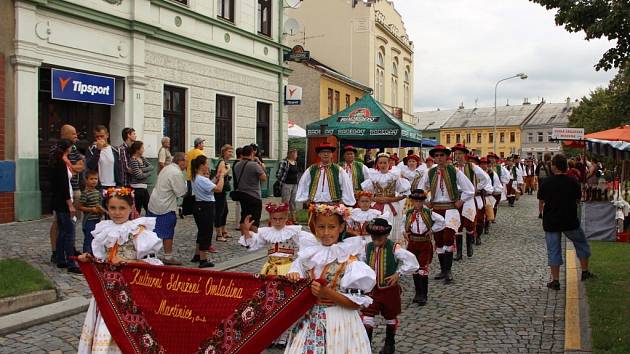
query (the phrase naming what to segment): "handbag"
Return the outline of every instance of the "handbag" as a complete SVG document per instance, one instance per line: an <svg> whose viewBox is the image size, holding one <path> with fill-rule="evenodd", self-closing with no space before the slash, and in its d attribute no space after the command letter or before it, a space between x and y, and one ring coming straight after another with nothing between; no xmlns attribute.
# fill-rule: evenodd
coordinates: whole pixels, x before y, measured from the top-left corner
<svg viewBox="0 0 630 354"><path fill-rule="evenodd" d="M487 203L486 203L484 208L485 210L486 217L488 221L494 221L495 219L494 209L493 208L491 204Z"/></svg>
<svg viewBox="0 0 630 354"><path fill-rule="evenodd" d="M279 180L278 181L277 179L273 185L273 196L276 197L281 197L282 195L282 185Z"/></svg>
<svg viewBox="0 0 630 354"><path fill-rule="evenodd" d="M230 197L233 201L240 202L244 194L244 193L238 190L238 184L245 170L247 163L251 161L247 160L240 173L238 179L234 178L234 184L235 190L230 192Z"/></svg>

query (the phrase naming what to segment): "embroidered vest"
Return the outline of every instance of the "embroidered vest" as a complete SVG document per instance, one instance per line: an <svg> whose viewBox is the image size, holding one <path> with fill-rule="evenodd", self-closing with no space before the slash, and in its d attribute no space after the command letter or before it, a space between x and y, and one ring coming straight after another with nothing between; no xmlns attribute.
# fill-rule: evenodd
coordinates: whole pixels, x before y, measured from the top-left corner
<svg viewBox="0 0 630 354"><path fill-rule="evenodd" d="M398 260L395 258L394 253L396 243L388 239L382 247L381 252L377 253L373 243L371 241L366 247L366 258L370 267L375 270L377 277L377 283L379 287L387 287L388 285L385 279L395 273L398 268ZM378 269L376 268L378 262Z"/></svg>
<svg viewBox="0 0 630 354"><path fill-rule="evenodd" d="M386 196L391 197L395 196L396 190L397 181L395 179L390 182L384 187L383 187L377 182L373 182L374 196L379 197Z"/></svg>
<svg viewBox="0 0 630 354"><path fill-rule="evenodd" d="M451 201L455 201L460 198L460 194L457 187L457 168L451 165L447 165L445 168L446 174L446 179L444 183L446 187L447 193ZM431 195L436 197L436 192L438 187L439 177L438 172L440 167L436 167L429 170L429 180Z"/></svg>
<svg viewBox="0 0 630 354"><path fill-rule="evenodd" d="M350 166L352 178L353 188L355 192L357 191L362 191L361 184L365 179L365 177L363 173L363 165L362 163L357 161L353 161L353 162ZM344 162L344 164L341 164L340 167L345 170L345 167L347 163Z"/></svg>
<svg viewBox="0 0 630 354"><path fill-rule="evenodd" d="M267 254L270 255L276 253L282 253L287 254L294 255L298 252L298 247L291 237L285 241L281 242L277 242L269 245Z"/></svg>
<svg viewBox="0 0 630 354"><path fill-rule="evenodd" d="M466 163L464 166L464 167L463 171L466 176L476 188L477 184L477 179L476 174L475 174L473 165L470 163Z"/></svg>
<svg viewBox="0 0 630 354"><path fill-rule="evenodd" d="M434 223L432 219L431 210L425 207L423 207L420 215L424 224L429 231L431 229ZM408 232L412 232L411 227L412 223L416 221L416 213L414 209L408 210L406 215L405 230Z"/></svg>
<svg viewBox="0 0 630 354"><path fill-rule="evenodd" d="M491 169L490 171L489 169L488 174L490 178L491 185L494 187L494 173Z"/></svg>
<svg viewBox="0 0 630 354"><path fill-rule="evenodd" d="M512 166L511 170L512 180L516 181L517 179L517 168L514 164L514 166Z"/></svg>
<svg viewBox="0 0 630 354"><path fill-rule="evenodd" d="M499 177L500 180L502 176L502 170L501 166L497 164L495 167L496 172L498 177Z"/></svg>
<svg viewBox="0 0 630 354"><path fill-rule="evenodd" d="M326 180L328 184L329 193L331 198L331 202L340 202L342 194L341 189L339 178L340 167L335 164L330 164L326 170ZM319 165L313 165L309 167L309 171L311 178L311 182L309 188L309 200L314 201L315 197L321 178L321 171Z"/></svg>
<svg viewBox="0 0 630 354"><path fill-rule="evenodd" d="M419 188L418 187L419 183L422 178L422 175L417 171L416 170L414 178L410 181L411 187L411 191L412 191Z"/></svg>

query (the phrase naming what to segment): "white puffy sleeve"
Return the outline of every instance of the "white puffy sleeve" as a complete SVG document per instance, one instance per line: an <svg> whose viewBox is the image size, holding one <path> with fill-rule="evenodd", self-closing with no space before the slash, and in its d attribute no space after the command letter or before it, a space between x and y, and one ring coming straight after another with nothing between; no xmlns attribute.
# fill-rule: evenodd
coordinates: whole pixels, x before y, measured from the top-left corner
<svg viewBox="0 0 630 354"><path fill-rule="evenodd" d="M502 193L503 189L503 185L502 182L495 172L493 175L494 183L494 193Z"/></svg>
<svg viewBox="0 0 630 354"><path fill-rule="evenodd" d="M394 256L398 261L399 265L397 271L402 275L411 275L415 273L419 268L419 264L415 255L405 249L398 244L397 244L394 251Z"/></svg>
<svg viewBox="0 0 630 354"><path fill-rule="evenodd" d="M300 231L294 235L293 238L294 242L298 245L298 249L302 249L303 248L317 245L319 242L315 237L314 235L308 232L304 231Z"/></svg>
<svg viewBox="0 0 630 354"><path fill-rule="evenodd" d="M373 269L363 262L354 260L356 261L350 261L340 282L340 287L343 295L356 304L362 307L368 307L372 302L372 298L367 295L367 293L371 292L376 283L376 275ZM344 292L348 289L349 293Z"/></svg>
<svg viewBox="0 0 630 354"><path fill-rule="evenodd" d="M362 166L362 170L364 178L364 180L369 178L370 169L364 164Z"/></svg>
<svg viewBox="0 0 630 354"><path fill-rule="evenodd" d="M509 183L509 182L511 178L511 174L508 170L508 169L503 166L501 166L502 175L502 179L501 182L505 184Z"/></svg>
<svg viewBox="0 0 630 354"><path fill-rule="evenodd" d="M410 181L405 178L401 177L397 179L396 191L399 196L405 195L409 195L410 193L411 186Z"/></svg>
<svg viewBox="0 0 630 354"><path fill-rule="evenodd" d="M368 171L368 175L365 176L365 180L361 183L361 186L362 190L374 193L373 183L371 178L371 174L375 172L371 171Z"/></svg>
<svg viewBox="0 0 630 354"><path fill-rule="evenodd" d="M433 212L432 211L431 216L433 221L433 225L431 229L433 232L437 232L442 231L445 227L445 221L444 217L437 213Z"/></svg>
<svg viewBox="0 0 630 354"><path fill-rule="evenodd" d="M293 273L298 273L300 276L300 278L306 278L306 274L307 272L302 262L302 261L303 260L298 257L297 259L293 261L289 270L286 274Z"/></svg>
<svg viewBox="0 0 630 354"><path fill-rule="evenodd" d="M466 176L464 173L459 170L458 169L456 173L457 179L457 185L460 191L460 199L464 202L471 200L474 196L475 192L475 188L470 180Z"/></svg>
<svg viewBox="0 0 630 354"><path fill-rule="evenodd" d="M426 193L428 193L430 189L429 180L429 170L426 170L428 171L424 174L423 174L418 186L419 189L423 189Z"/></svg>
<svg viewBox="0 0 630 354"><path fill-rule="evenodd" d="M348 174L341 168L339 171L339 178L342 191L342 201L345 205L350 206L355 206L356 202L354 194L354 189L352 181Z"/></svg>
<svg viewBox="0 0 630 354"><path fill-rule="evenodd" d="M296 193L296 198L294 199L298 202L304 202L308 201L309 195L309 188L311 181L310 168L307 168L305 172L303 173L298 185Z"/></svg>
<svg viewBox="0 0 630 354"><path fill-rule="evenodd" d="M141 259L151 254L157 254L162 247L162 240L152 231L153 227L148 227L134 237L134 243L136 250L137 255L137 259ZM153 218L146 218L151 219L156 220ZM155 222L154 220L153 225L154 227Z"/></svg>
<svg viewBox="0 0 630 354"><path fill-rule="evenodd" d="M260 233L252 233L250 232L251 237L247 238L243 235L241 235L238 241L239 244L246 247L249 247L249 251L255 251L265 247L268 243L261 237Z"/></svg>
<svg viewBox="0 0 630 354"><path fill-rule="evenodd" d="M476 186L478 190L484 190L487 192L492 193L492 182L490 181L490 177L482 168L477 165L473 165L475 174L478 180L478 185Z"/></svg>

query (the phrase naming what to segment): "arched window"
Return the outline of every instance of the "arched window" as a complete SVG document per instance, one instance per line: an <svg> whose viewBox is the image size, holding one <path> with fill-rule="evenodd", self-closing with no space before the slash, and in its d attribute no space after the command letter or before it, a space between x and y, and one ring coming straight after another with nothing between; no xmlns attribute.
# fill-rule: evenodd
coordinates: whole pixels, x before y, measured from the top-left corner
<svg viewBox="0 0 630 354"><path fill-rule="evenodd" d="M398 81L396 77L392 75L391 84L391 105L394 107L398 107Z"/></svg>
<svg viewBox="0 0 630 354"><path fill-rule="evenodd" d="M404 81L405 83L409 83L409 74L408 70L405 70L404 75Z"/></svg>
<svg viewBox="0 0 630 354"><path fill-rule="evenodd" d="M384 71L382 70L380 70L379 76L379 80L378 85L379 91L378 100L382 102L384 101Z"/></svg>
<svg viewBox="0 0 630 354"><path fill-rule="evenodd" d="M383 54L379 51L377 54L377 58L376 62L377 66L382 67L384 67L384 59Z"/></svg>
<svg viewBox="0 0 630 354"><path fill-rule="evenodd" d="M409 68L407 67L404 72L403 94L403 108L405 112L407 112L411 113L411 106L410 93L409 72Z"/></svg>
<svg viewBox="0 0 630 354"><path fill-rule="evenodd" d="M392 67L392 75L394 76L398 76L398 66L396 62L393 62Z"/></svg>

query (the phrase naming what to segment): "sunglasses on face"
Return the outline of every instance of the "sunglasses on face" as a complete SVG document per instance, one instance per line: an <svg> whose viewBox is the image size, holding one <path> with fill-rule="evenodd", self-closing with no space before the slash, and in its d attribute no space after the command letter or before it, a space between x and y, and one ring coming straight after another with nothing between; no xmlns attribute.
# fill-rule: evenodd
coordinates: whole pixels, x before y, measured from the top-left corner
<svg viewBox="0 0 630 354"><path fill-rule="evenodd" d="M446 156L445 154L441 153L436 153L432 156L437 157L442 157Z"/></svg>

